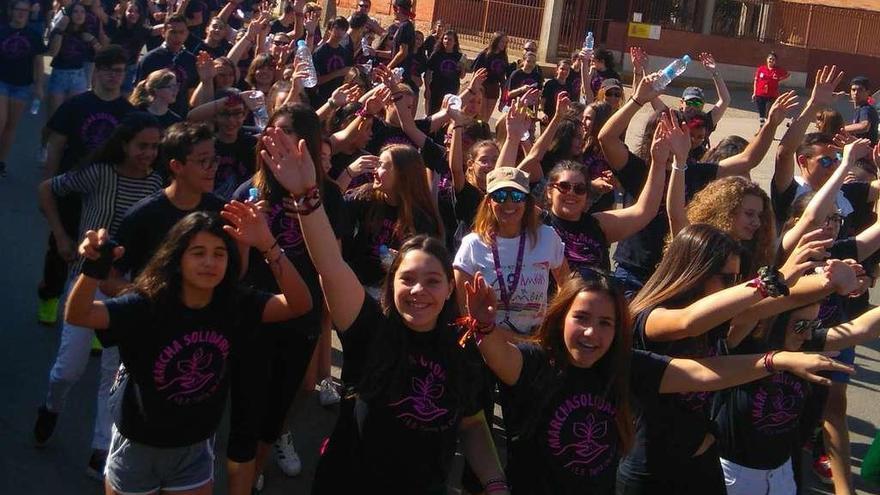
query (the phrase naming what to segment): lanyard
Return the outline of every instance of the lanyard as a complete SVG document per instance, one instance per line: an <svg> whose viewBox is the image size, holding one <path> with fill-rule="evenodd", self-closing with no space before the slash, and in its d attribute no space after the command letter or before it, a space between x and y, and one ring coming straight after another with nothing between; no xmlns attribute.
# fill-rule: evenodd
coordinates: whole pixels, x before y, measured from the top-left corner
<svg viewBox="0 0 880 495"><path fill-rule="evenodd" d="M495 272L498 282L501 295L501 300L505 307L505 319L503 323L509 326L512 330L516 331L515 327L510 321L510 303L513 296L517 289L521 276L526 235L524 230L520 236L516 263L509 291L507 285L506 280L501 269L499 253L497 245L496 237L493 233L491 243Z"/></svg>

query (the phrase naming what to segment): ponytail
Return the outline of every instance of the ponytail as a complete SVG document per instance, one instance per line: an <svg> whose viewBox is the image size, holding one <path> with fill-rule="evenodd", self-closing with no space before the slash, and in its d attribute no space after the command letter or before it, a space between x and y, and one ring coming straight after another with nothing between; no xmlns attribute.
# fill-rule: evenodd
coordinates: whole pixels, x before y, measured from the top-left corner
<svg viewBox="0 0 880 495"><path fill-rule="evenodd" d="M141 107L150 103L150 93L147 87L147 80L143 80L138 82L131 94L128 101L135 107Z"/></svg>

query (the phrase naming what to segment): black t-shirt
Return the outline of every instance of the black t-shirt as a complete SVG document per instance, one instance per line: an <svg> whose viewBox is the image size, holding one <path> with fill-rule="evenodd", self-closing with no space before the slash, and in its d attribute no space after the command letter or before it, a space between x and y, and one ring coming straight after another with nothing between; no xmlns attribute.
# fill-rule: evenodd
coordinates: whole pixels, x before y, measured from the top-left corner
<svg viewBox="0 0 880 495"><path fill-rule="evenodd" d="M630 465L634 464L648 473L656 473L678 460L690 458L698 449L707 434L712 432L710 417L712 392L689 392L687 393L662 394L656 402L650 403L644 408L638 425L635 445L627 460ZM698 359L718 355L724 348L727 325L723 324L700 336L671 341L660 342L648 340L645 333L645 324L652 308L636 315L633 328L633 344L635 348L673 357Z"/></svg>
<svg viewBox="0 0 880 495"><path fill-rule="evenodd" d="M127 58L126 65L132 65L137 63L142 50L151 36L151 30L139 22L134 25L129 26L125 20L120 24L115 20L111 20L105 27L110 39L110 44L115 44L120 46L125 50Z"/></svg>
<svg viewBox="0 0 880 495"><path fill-rule="evenodd" d="M223 57L227 56L233 45L228 40L221 40L216 47L212 47L204 42L205 41L191 34L191 42L189 38L185 43L186 49L195 55L202 51L204 51L209 54L213 58Z"/></svg>
<svg viewBox="0 0 880 495"><path fill-rule="evenodd" d="M64 102L50 118L47 124L48 129L66 137L66 143L60 163L59 172L62 173L79 164L106 142L123 117L136 109L124 98L120 97L111 101L102 100L91 91L87 91Z"/></svg>
<svg viewBox="0 0 880 495"><path fill-rule="evenodd" d="M13 86L25 86L33 84L34 61L36 57L44 53L46 48L39 34L28 28L15 29L8 25L2 25L0 29L0 81Z"/></svg>
<svg viewBox="0 0 880 495"><path fill-rule="evenodd" d="M413 141L406 135L402 128L386 124L378 119L374 119L371 139L365 149L372 154L379 156L381 152L386 146L394 144L404 144L418 148ZM441 174L449 172L445 149L429 137L425 141L420 151L425 166L430 170ZM416 125L425 135L430 135L431 119L427 118L415 120Z"/></svg>
<svg viewBox="0 0 880 495"><path fill-rule="evenodd" d="M454 237L456 244L460 244L462 238L466 235L471 232L473 223L479 206L483 199L484 193L467 181L461 189L463 190L454 193L454 214L458 224Z"/></svg>
<svg viewBox="0 0 880 495"><path fill-rule="evenodd" d="M533 85L537 88L543 88L544 83L544 79L539 68L536 67L532 72L526 72L521 69L514 70L509 79L509 90L512 91L524 86L529 86Z"/></svg>
<svg viewBox="0 0 880 495"><path fill-rule="evenodd" d="M295 20L288 25L282 23L281 19L276 19L270 23L270 34L283 33L287 33L293 30L295 26Z"/></svg>
<svg viewBox="0 0 880 495"><path fill-rule="evenodd" d="M854 124L866 121L868 122L868 131L861 133L853 133L854 136L858 138L866 138L870 140L872 144L876 144L878 139L878 123L880 123L880 118L877 111L872 105L865 103L855 109L852 122Z"/></svg>
<svg viewBox="0 0 880 495"><path fill-rule="evenodd" d="M460 87L460 75L459 66L462 56L459 52L448 53L445 51L438 51L430 56L427 60L427 68L432 72L430 88L432 93L437 95L454 94L458 94Z"/></svg>
<svg viewBox="0 0 880 495"><path fill-rule="evenodd" d="M172 110L168 109L163 115L159 116L152 114L159 122L162 129L166 129L172 125L183 121L183 118ZM142 111L148 112L148 105L144 105L137 108Z"/></svg>
<svg viewBox="0 0 880 495"><path fill-rule="evenodd" d="M846 230L841 232L841 236L849 237L854 236L876 222L876 214L873 210L873 205L868 202L871 188L870 182L852 182L841 185L841 191L853 207L853 212L846 218L846 222L844 226Z"/></svg>
<svg viewBox="0 0 880 495"><path fill-rule="evenodd" d="M257 141L255 137L240 130L237 140L232 143L226 143L218 139L214 140L217 159L217 166L214 187L214 194L225 200L233 199L233 194L240 185L252 177L255 172L256 162L255 152ZM247 195L243 198L247 200Z"/></svg>
<svg viewBox="0 0 880 495"><path fill-rule="evenodd" d="M581 72L572 68L569 73L566 79L566 85L568 88L569 96L572 101L576 101L580 99L581 85Z"/></svg>
<svg viewBox="0 0 880 495"><path fill-rule="evenodd" d="M610 271L609 245L598 221L589 213L582 214L579 221L570 221L561 218L552 213L544 213L544 223L553 227L565 245L565 255L571 270L588 276L592 270L597 268L606 272Z"/></svg>
<svg viewBox="0 0 880 495"><path fill-rule="evenodd" d="M187 211L179 209L173 205L165 194L164 190L160 190L133 205L121 222L117 236L116 241L125 248L124 254L115 264L116 269L123 274L131 273L133 280L146 265L168 232L178 221L194 211L219 212L225 204L223 200L212 194L203 194L199 205L192 210Z"/></svg>
<svg viewBox="0 0 880 495"><path fill-rule="evenodd" d="M328 43L324 43L313 53L313 59L317 74L319 76L327 75L340 69L353 66L353 62L350 50L338 44L335 48ZM344 81L344 75L328 81L316 87L316 93L322 105L331 96L333 91L342 85Z"/></svg>
<svg viewBox="0 0 880 495"><path fill-rule="evenodd" d="M555 115L556 107L556 99L558 94L563 91L570 91L570 88L567 83L560 83L557 79L553 78L554 79L549 79L544 83L541 95L544 112L547 116L551 118Z"/></svg>
<svg viewBox="0 0 880 495"><path fill-rule="evenodd" d="M177 101L172 105L172 109L181 116L185 116L189 109L189 91L195 88L200 83L196 67L196 60L195 55L184 49L174 54L163 45L147 53L139 63L137 71L137 81L143 80L154 71L167 68L174 72L179 86Z"/></svg>
<svg viewBox="0 0 880 495"><path fill-rule="evenodd" d="M445 484L456 448L461 418L474 415L480 411L479 393L483 387L482 362L475 347L470 342L466 349L447 349L443 347L458 345L442 333L453 331L440 322L434 331L416 332L403 327L397 320L384 316L373 299L366 295L359 315L348 329L340 334L344 355L343 378L347 383L359 383L363 387L362 378L377 345L386 346L390 335L402 335L406 353L399 390L391 386L384 394L387 398L368 399L362 426L362 466L340 466L332 471L342 476L354 467L366 476L361 485L371 491L384 486L389 494L405 486L408 493L445 493ZM463 387L458 398L452 397L450 381L456 378L450 375L457 369L466 375L456 380ZM453 367L447 356L454 356L463 360L462 367Z"/></svg>
<svg viewBox="0 0 880 495"><path fill-rule="evenodd" d="M799 427L805 404L813 390L810 383L794 375L786 373L776 373L763 379L718 392L713 407L713 418L718 434L719 452L723 458L749 468L770 470L779 467L789 459L798 437ZM738 354L761 354L771 349L767 344L748 337L732 351ZM813 338L805 343L801 351L820 351L824 349L827 329L818 329Z"/></svg>
<svg viewBox="0 0 880 495"><path fill-rule="evenodd" d="M613 397L608 394L609 377L598 368L580 368L569 366L563 375L550 364L550 358L544 350L532 344L519 344L524 364L517 383L502 390L508 398L505 421L509 440L507 474L513 493L538 495L581 494L613 494L619 456L619 441L616 418L617 408ZM657 400L663 375L669 362L669 358L634 349L630 366L630 391L636 403L649 403Z"/></svg>
<svg viewBox="0 0 880 495"><path fill-rule="evenodd" d="M634 235L618 243L613 259L647 280L662 257L663 244L669 231L669 225L665 206L661 205L657 214L646 227ZM630 152L628 161L624 168L615 174L626 192L634 196L640 194L647 178L647 164L640 158ZM717 178L719 165L708 163L691 164L685 173L685 195L687 201L709 183Z"/></svg>
<svg viewBox="0 0 880 495"><path fill-rule="evenodd" d="M412 75L411 71L412 67L412 60L415 55L415 28L413 22L405 19L399 26L393 36L393 48L392 57L399 52L401 46L408 46L408 55L398 66L404 69L404 74L403 81L411 85L410 80Z"/></svg>
<svg viewBox="0 0 880 495"><path fill-rule="evenodd" d="M58 53L53 58L50 64L52 68L62 70L71 70L83 68L85 63L90 59L90 53L91 49L90 45L83 40L83 32L73 33L64 31Z"/></svg>
<svg viewBox="0 0 880 495"><path fill-rule="evenodd" d="M500 85L506 80L508 68L508 60L506 52L489 54L485 51L478 54L474 61L472 69L475 73L479 68L486 68L489 72L486 80L486 84L491 84Z"/></svg>
<svg viewBox="0 0 880 495"><path fill-rule="evenodd" d="M208 438L216 431L225 409L228 386L228 361L230 354L258 328L269 294L241 289L230 302L215 301L201 309L186 308L179 299L158 306L139 294L131 293L105 302L110 318L109 328L96 333L104 346L118 346L122 365L109 399L116 426L125 437L150 446L166 448L187 446Z"/></svg>

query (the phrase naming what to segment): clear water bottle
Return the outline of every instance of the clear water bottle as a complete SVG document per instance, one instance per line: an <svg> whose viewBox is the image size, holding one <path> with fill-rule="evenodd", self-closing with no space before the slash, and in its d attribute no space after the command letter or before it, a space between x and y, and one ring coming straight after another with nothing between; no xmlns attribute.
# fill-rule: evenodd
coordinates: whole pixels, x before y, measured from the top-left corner
<svg viewBox="0 0 880 495"><path fill-rule="evenodd" d="M299 40L297 43L296 57L297 61L302 61L307 63L308 69L308 75L302 84L307 88L311 88L317 86L317 75L311 54L309 51L307 44L305 40Z"/></svg>
<svg viewBox="0 0 880 495"><path fill-rule="evenodd" d="M456 94L446 94L447 102L447 107L452 110L461 111L463 104L462 99Z"/></svg>
<svg viewBox="0 0 880 495"><path fill-rule="evenodd" d="M404 77L404 69L401 67L397 67L391 70L396 79L400 82L402 82Z"/></svg>
<svg viewBox="0 0 880 495"><path fill-rule="evenodd" d="M361 39L361 48L363 56L368 57L372 56L371 55L371 47L366 37L364 35Z"/></svg>
<svg viewBox="0 0 880 495"><path fill-rule="evenodd" d="M653 84L653 88L658 91L662 91L670 84L672 80L684 73L691 59L687 54L682 57L674 60L665 68L660 72L660 76Z"/></svg>
<svg viewBox="0 0 880 495"><path fill-rule="evenodd" d="M371 76L372 70L373 70L373 66L372 59L368 59L366 63L362 65L364 71L367 76Z"/></svg>
<svg viewBox="0 0 880 495"><path fill-rule="evenodd" d="M257 90L247 94L250 101L250 105L247 105L252 109L254 120L254 124L262 130L267 126L269 118L265 103L265 96L261 91Z"/></svg>
<svg viewBox="0 0 880 495"><path fill-rule="evenodd" d="M594 49L595 41L594 36L592 31L588 32L585 38L583 48L592 52Z"/></svg>
<svg viewBox="0 0 880 495"><path fill-rule="evenodd" d="M259 199L260 193L259 189L255 187L251 187L250 189L249 187L249 194L248 201L252 203L256 203Z"/></svg>
<svg viewBox="0 0 880 495"><path fill-rule="evenodd" d="M40 109L41 101L39 98L34 98L30 107L30 114L32 115L36 115L38 114Z"/></svg>
<svg viewBox="0 0 880 495"><path fill-rule="evenodd" d="M395 256L387 245L383 244L379 246L379 256L381 265L385 271L389 270L394 260Z"/></svg>

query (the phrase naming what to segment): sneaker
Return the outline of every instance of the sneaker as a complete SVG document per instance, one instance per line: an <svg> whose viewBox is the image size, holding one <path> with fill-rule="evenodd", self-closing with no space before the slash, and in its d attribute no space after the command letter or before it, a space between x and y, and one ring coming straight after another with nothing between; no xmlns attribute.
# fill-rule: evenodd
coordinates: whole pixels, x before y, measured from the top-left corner
<svg viewBox="0 0 880 495"><path fill-rule="evenodd" d="M57 423L58 413L50 411L43 405L38 410L38 415L34 429L34 436L36 447L44 447L50 440L54 432Z"/></svg>
<svg viewBox="0 0 880 495"><path fill-rule="evenodd" d="M341 398L333 382L332 377L327 377L320 382L319 391L319 401L322 406L330 406L340 402Z"/></svg>
<svg viewBox="0 0 880 495"><path fill-rule="evenodd" d="M812 463L812 471L821 482L827 485L833 485L832 474L829 457L823 454Z"/></svg>
<svg viewBox="0 0 880 495"><path fill-rule="evenodd" d="M264 479L264 474L259 474L256 480L254 485L253 490L256 493L262 492L262 491L264 487L265 477Z"/></svg>
<svg viewBox="0 0 880 495"><path fill-rule="evenodd" d="M283 434L274 444L275 459L279 467L286 475L291 477L299 475L302 469L302 464L293 444L292 436L289 431Z"/></svg>
<svg viewBox="0 0 880 495"><path fill-rule="evenodd" d="M57 298L51 298L47 299L40 299L38 305L37 317L38 323L49 326L54 326L57 322L59 299Z"/></svg>
<svg viewBox="0 0 880 495"><path fill-rule="evenodd" d="M100 449L93 449L86 471L88 476L98 481L103 481L104 477L104 470L108 453L108 451Z"/></svg>

